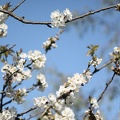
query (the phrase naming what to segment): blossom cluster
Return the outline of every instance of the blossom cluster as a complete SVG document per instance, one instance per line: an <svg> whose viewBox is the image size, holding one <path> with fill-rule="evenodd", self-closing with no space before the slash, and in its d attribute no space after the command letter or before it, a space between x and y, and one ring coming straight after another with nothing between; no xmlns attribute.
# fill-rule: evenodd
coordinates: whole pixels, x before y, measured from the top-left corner
<svg viewBox="0 0 120 120"><path fill-rule="evenodd" d="M35 105L40 108L45 108L43 109L50 108L52 105L52 109L57 113L53 114L52 111L49 110L46 117L46 115L43 116L43 120L44 118L48 119L52 117L56 118L54 119L57 120L61 119L64 120L68 120L66 119L71 120L75 120L74 116L75 118L75 116L71 108L70 108L66 106L64 106L64 105L61 101L60 102L58 98L56 98L56 96L52 93L51 92L48 96L48 99L46 96L34 98L34 105Z"/></svg>
<svg viewBox="0 0 120 120"><path fill-rule="evenodd" d="M93 60L90 60L89 64L95 67L97 67L102 61L102 59L100 59L94 56L92 59Z"/></svg>
<svg viewBox="0 0 120 120"><path fill-rule="evenodd" d="M114 51L111 53L110 54L112 60L115 64L116 65L111 68L112 70L112 72L113 70L116 75L120 75L120 47L114 47Z"/></svg>
<svg viewBox="0 0 120 120"><path fill-rule="evenodd" d="M6 96L10 98L13 98L13 101L17 102L18 104L22 104L25 100L23 97L27 95L26 90L25 88L21 89L19 88L18 90L14 90L11 86L8 86L6 90Z"/></svg>
<svg viewBox="0 0 120 120"><path fill-rule="evenodd" d="M0 120L15 120L15 119L17 115L17 113L16 108L12 107L13 108L9 108L2 111L2 113L0 113Z"/></svg>
<svg viewBox="0 0 120 120"><path fill-rule="evenodd" d="M28 58L32 63L34 69L39 69L43 67L44 67L46 59L45 55L44 54L42 55L40 51L36 50L32 51L29 51L27 57L28 55Z"/></svg>
<svg viewBox="0 0 120 120"><path fill-rule="evenodd" d="M8 17L8 15L2 12L0 12L0 37L5 37L7 35L7 31L8 27L5 23L5 22ZM3 6L0 6L0 10L9 10L10 5L8 4L7 4Z"/></svg>
<svg viewBox="0 0 120 120"><path fill-rule="evenodd" d="M6 96L13 99L13 101L15 101L19 104L23 103L26 100L23 97L27 95L27 92L25 88L16 90L12 87L12 83L18 82L22 82L23 80L31 78L31 74L33 70L38 69L42 69L40 68L44 67L46 59L45 55L40 52L41 51L35 50L33 51L29 51L28 54L21 52L18 53L13 56L14 61L14 65L13 63L12 65L6 62L5 61L5 65L1 68L1 72L5 73L4 74L3 77L5 81L6 87ZM46 79L44 75L43 74L39 74L36 79L37 79L37 82L36 86L40 89L38 90L44 91L45 89L48 85L46 81ZM29 62L31 63L27 63L27 57L30 61Z"/></svg>
<svg viewBox="0 0 120 120"><path fill-rule="evenodd" d="M102 118L99 110L97 110L95 114L93 111L93 110L99 108L98 102L97 102L96 98L89 97L89 101L90 105L89 109L85 111L86 118L87 116L89 119L102 120L104 119Z"/></svg>
<svg viewBox="0 0 120 120"><path fill-rule="evenodd" d="M56 48L57 47L56 42L58 39L59 41L59 37L57 36L53 36L55 37L51 37L47 39L48 40L43 43L43 48L44 48L46 52L52 48L50 47Z"/></svg>
<svg viewBox="0 0 120 120"><path fill-rule="evenodd" d="M43 91L44 91L47 86L48 88L48 84L47 84L45 76L43 74L39 74L38 76L37 74L37 82L38 90Z"/></svg>
<svg viewBox="0 0 120 120"><path fill-rule="evenodd" d="M53 115L55 116L55 120L60 119L65 119L74 120L75 118L74 119L74 114L72 110L71 110L69 106L71 106L73 103L75 98L74 94L76 93L74 92L79 92L80 85L81 86L82 86L87 83L88 83L88 82L91 78L92 77L90 72L91 71L87 70L83 72L83 74L76 73L72 78L69 77L67 82L63 85L61 85L59 89L56 93L56 95L55 95L52 93L51 92L48 96L48 99L46 96L40 97L35 98L33 99L34 105L42 109L42 108L46 109L47 108L51 108L51 105L54 111L58 111ZM53 112L49 111L50 112L47 117L52 114L52 113ZM60 114L57 114L58 113Z"/></svg>
<svg viewBox="0 0 120 120"><path fill-rule="evenodd" d="M62 11L64 12L62 13L58 10L55 11L51 13L50 18L51 16L52 26L54 27L58 27L56 28L60 27L64 27L66 22L70 20L72 20L72 14L67 7L66 10Z"/></svg>

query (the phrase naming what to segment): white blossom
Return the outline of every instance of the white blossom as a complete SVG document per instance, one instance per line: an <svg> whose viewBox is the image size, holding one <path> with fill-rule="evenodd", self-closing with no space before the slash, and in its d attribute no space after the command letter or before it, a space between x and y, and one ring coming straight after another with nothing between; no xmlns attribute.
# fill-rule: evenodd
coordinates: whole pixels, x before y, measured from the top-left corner
<svg viewBox="0 0 120 120"><path fill-rule="evenodd" d="M44 97L38 97L33 99L34 105L41 108L41 107L44 108L46 107L46 102L47 104L48 100L46 96L42 96Z"/></svg>
<svg viewBox="0 0 120 120"><path fill-rule="evenodd" d="M15 90L11 87L13 86L8 86L6 89L6 96L10 98L12 98L15 94Z"/></svg>
<svg viewBox="0 0 120 120"><path fill-rule="evenodd" d="M75 120L75 116L72 110L73 109L68 108L70 107L65 107L63 111L61 111L61 115L58 115L56 112L55 116L55 120L61 120L59 119L64 120Z"/></svg>
<svg viewBox="0 0 120 120"><path fill-rule="evenodd" d="M23 79L27 79L31 78L32 74L31 76L31 70L27 69L29 70L25 70L22 72L23 76L22 75Z"/></svg>
<svg viewBox="0 0 120 120"><path fill-rule="evenodd" d="M48 95L48 99L51 100L49 102L51 103L55 103L56 101L56 96L52 93L51 93Z"/></svg>
<svg viewBox="0 0 120 120"><path fill-rule="evenodd" d="M102 61L102 59L96 58L94 59L93 59L89 62L91 66L92 65L95 66L95 67L99 65Z"/></svg>
<svg viewBox="0 0 120 120"><path fill-rule="evenodd" d="M114 47L114 52L118 52L116 53L120 52L120 47Z"/></svg>
<svg viewBox="0 0 120 120"><path fill-rule="evenodd" d="M50 18L51 16L52 26L55 27L64 27L65 25L64 14L62 12L61 14L59 10L56 11L52 12Z"/></svg>
<svg viewBox="0 0 120 120"><path fill-rule="evenodd" d="M48 84L47 84L45 76L43 74L39 74L38 76L37 74L37 79L38 83L37 81L38 88L40 91L44 91L47 86L48 88Z"/></svg>
<svg viewBox="0 0 120 120"><path fill-rule="evenodd" d="M96 98L91 98L90 101L91 104L94 109L100 108L99 107L99 106L97 102Z"/></svg>
<svg viewBox="0 0 120 120"><path fill-rule="evenodd" d="M22 72L24 68L25 59L20 59L17 64L17 68Z"/></svg>
<svg viewBox="0 0 120 120"><path fill-rule="evenodd" d="M103 119L100 114L100 111L98 109L95 115L96 120L103 120Z"/></svg>
<svg viewBox="0 0 120 120"><path fill-rule="evenodd" d="M29 61L30 59L33 63L34 70L35 69L39 69L43 67L44 67L46 59L45 55L44 54L42 55L40 51L36 50L32 51L29 51L27 57L28 55Z"/></svg>
<svg viewBox="0 0 120 120"><path fill-rule="evenodd" d="M21 89L19 87L19 89L15 91L15 95L13 96L13 100L17 102L18 104L22 104L25 100L23 97L27 95L26 90L25 88Z"/></svg>
<svg viewBox="0 0 120 120"><path fill-rule="evenodd" d="M0 24L3 24L8 17L8 15L2 12L0 12ZM0 9L3 10L2 6L0 6Z"/></svg>
<svg viewBox="0 0 120 120"><path fill-rule="evenodd" d="M72 19L72 14L68 8L65 8L67 9L63 11L64 14L67 20L65 21L70 20Z"/></svg>
<svg viewBox="0 0 120 120"><path fill-rule="evenodd" d="M17 113L16 108L13 107L8 109L3 110L2 114L1 112L0 115L0 120L15 120L16 116L17 118Z"/></svg>
<svg viewBox="0 0 120 120"><path fill-rule="evenodd" d="M19 56L24 59L25 58L27 57L27 54L25 53L21 53Z"/></svg>
<svg viewBox="0 0 120 120"><path fill-rule="evenodd" d="M52 48L50 47L56 48L57 47L56 42L58 39L59 41L59 37L57 36L52 37L48 38L46 42L44 42L42 47L47 51L50 49Z"/></svg>
<svg viewBox="0 0 120 120"><path fill-rule="evenodd" d="M69 10L68 7L67 9L62 12L64 13L60 13L60 12L61 11L57 10L51 13L50 18L51 16L52 26L55 27L64 27L65 26L65 22L68 20L71 20L72 18L72 14Z"/></svg>
<svg viewBox="0 0 120 120"><path fill-rule="evenodd" d="M7 31L8 27L5 23L1 23L3 24L0 24L0 37L5 37L7 35Z"/></svg>
<svg viewBox="0 0 120 120"><path fill-rule="evenodd" d="M5 65L1 68L1 72L11 74L9 73L14 74L17 70L17 68L7 63L5 63Z"/></svg>

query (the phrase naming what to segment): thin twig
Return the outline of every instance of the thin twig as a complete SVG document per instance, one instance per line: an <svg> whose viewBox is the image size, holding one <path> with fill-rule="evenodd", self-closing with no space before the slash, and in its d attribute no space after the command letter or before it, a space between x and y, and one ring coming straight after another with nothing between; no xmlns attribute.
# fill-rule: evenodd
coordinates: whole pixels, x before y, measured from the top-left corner
<svg viewBox="0 0 120 120"><path fill-rule="evenodd" d="M36 107L32 107L34 108L31 108L28 110L24 112L17 115L17 117L22 116L25 114L30 112L38 108Z"/></svg>
<svg viewBox="0 0 120 120"><path fill-rule="evenodd" d="M92 73L92 75L96 73L96 72L100 72L99 71L107 66L113 62L113 60L111 60L105 64L101 67L100 68L96 68Z"/></svg>
<svg viewBox="0 0 120 120"><path fill-rule="evenodd" d="M3 104L2 106L4 106L12 102L14 100L12 99L8 101Z"/></svg>
<svg viewBox="0 0 120 120"><path fill-rule="evenodd" d="M5 50L0 52L0 54L2 54L8 51L13 50L11 49L17 45L14 45L8 49Z"/></svg>
<svg viewBox="0 0 120 120"><path fill-rule="evenodd" d="M97 101L98 103L102 98L103 96L110 84L112 82L114 77L115 77L115 72L112 77L106 84L106 86L103 91L99 97Z"/></svg>
<svg viewBox="0 0 120 120"><path fill-rule="evenodd" d="M87 13L80 16L78 16L69 21L68 21L65 23L77 20L83 18L87 16L92 15L96 13L98 13L102 11L109 10L107 9L117 8L119 6L117 5L114 5L110 6L96 10L97 11L91 11Z"/></svg>
<svg viewBox="0 0 120 120"><path fill-rule="evenodd" d="M19 6L25 2L25 0L22 0L21 2L10 11L11 12L15 11L18 7L21 7Z"/></svg>

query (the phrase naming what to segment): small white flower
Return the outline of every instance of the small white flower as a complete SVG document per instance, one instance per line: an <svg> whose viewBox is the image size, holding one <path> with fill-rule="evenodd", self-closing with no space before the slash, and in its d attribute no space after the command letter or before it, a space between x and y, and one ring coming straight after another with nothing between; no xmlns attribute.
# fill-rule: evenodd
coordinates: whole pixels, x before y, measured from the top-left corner
<svg viewBox="0 0 120 120"><path fill-rule="evenodd" d="M58 46L54 43L52 43L52 47L55 48Z"/></svg>
<svg viewBox="0 0 120 120"><path fill-rule="evenodd" d="M3 24L8 17L8 15L2 12L0 12L0 24ZM1 11L3 9L1 5L0 7Z"/></svg>
<svg viewBox="0 0 120 120"><path fill-rule="evenodd" d="M47 86L48 88L48 84L47 84L45 76L43 74L39 74L38 76L37 74L37 80L38 80L37 84L39 88L37 88L41 91L44 91Z"/></svg>
<svg viewBox="0 0 120 120"><path fill-rule="evenodd" d="M7 31L8 27L5 23L1 23L3 24L0 24L0 37L5 37L7 35Z"/></svg>
<svg viewBox="0 0 120 120"><path fill-rule="evenodd" d="M23 89L19 89L15 91L15 94L13 98L14 98L14 102L15 100L18 104L22 104L25 100L23 97L27 95L26 90L24 87Z"/></svg>
<svg viewBox="0 0 120 120"><path fill-rule="evenodd" d="M114 52L120 52L120 48L118 47L114 47Z"/></svg>
<svg viewBox="0 0 120 120"><path fill-rule="evenodd" d="M7 111L5 108L5 111L4 109L2 113L0 113L0 120L15 120L16 116L17 118L17 113L16 108L12 107L13 108L9 108Z"/></svg>
<svg viewBox="0 0 120 120"><path fill-rule="evenodd" d="M62 117L63 115L66 119L67 120L75 120L74 116L75 118L75 116L72 110L73 109L68 108L70 107L65 107L65 109L60 113L62 113Z"/></svg>
<svg viewBox="0 0 120 120"><path fill-rule="evenodd" d="M22 72L23 74L23 79L27 79L31 78L32 74L31 76L31 70L28 69L28 70Z"/></svg>
<svg viewBox="0 0 120 120"><path fill-rule="evenodd" d="M15 94L15 93L14 89L10 86L9 85L6 89L6 96L10 98L12 98Z"/></svg>
<svg viewBox="0 0 120 120"><path fill-rule="evenodd" d="M60 12L61 11L57 10L51 13L50 18L51 16L52 26L54 27L58 27L56 28L60 27L64 27L65 26L65 22L68 20L71 20L72 19L72 15L68 8L67 9L62 12L64 13L60 13Z"/></svg>
<svg viewBox="0 0 120 120"><path fill-rule="evenodd" d="M98 109L95 115L96 120L103 120L103 119L100 114L100 111Z"/></svg>
<svg viewBox="0 0 120 120"><path fill-rule="evenodd" d="M43 43L43 48L47 49L50 45L51 43L51 41L47 41Z"/></svg>
<svg viewBox="0 0 120 120"><path fill-rule="evenodd" d="M39 69L43 67L44 67L46 61L46 57L43 53L43 56L40 51L36 50L32 51L29 51L27 56L29 57L27 58L33 62L32 66L33 64L34 69Z"/></svg>
<svg viewBox="0 0 120 120"><path fill-rule="evenodd" d="M72 18L72 14L68 8L65 8L67 9L63 11L64 14L67 20L71 20Z"/></svg>
<svg viewBox="0 0 120 120"><path fill-rule="evenodd" d="M96 59L92 59L89 63L94 66L96 67L97 66L102 62L102 59L94 58Z"/></svg>
<svg viewBox="0 0 120 120"><path fill-rule="evenodd" d="M48 96L49 99L51 103L55 103L56 101L56 96L52 93L51 92Z"/></svg>
<svg viewBox="0 0 120 120"><path fill-rule="evenodd" d="M93 108L97 109L98 107L99 109L99 106L97 102L96 98L92 98L91 97L90 102Z"/></svg>
<svg viewBox="0 0 120 120"><path fill-rule="evenodd" d="M41 107L45 108L46 106L47 101L48 103L48 98L47 100L46 96L42 96L44 97L38 97L33 99L33 102L35 106Z"/></svg>
<svg viewBox="0 0 120 120"><path fill-rule="evenodd" d="M20 57L24 59L25 57L26 59L27 55L26 53L22 53L21 52Z"/></svg>

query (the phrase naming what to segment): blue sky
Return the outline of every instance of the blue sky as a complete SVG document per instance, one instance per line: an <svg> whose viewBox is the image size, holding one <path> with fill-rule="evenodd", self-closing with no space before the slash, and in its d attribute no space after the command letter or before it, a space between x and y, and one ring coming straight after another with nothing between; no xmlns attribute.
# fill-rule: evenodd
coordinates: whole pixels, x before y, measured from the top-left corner
<svg viewBox="0 0 120 120"><path fill-rule="evenodd" d="M104 28L100 26L97 25L95 31L90 30L83 35L85 36L79 36L78 31L77 32L74 26L70 27L69 31L65 31L61 36L60 34L60 39L57 43L58 48L50 50L46 56L47 58L46 67L52 67L65 74L70 74L71 76L75 73L80 72L78 73L82 73L84 69L86 69L88 61L89 61L90 57L85 56L85 55L87 51L87 46L91 44L99 44L101 48L106 44L107 44L111 36L111 35L107 36L104 34ZM43 53L45 52L44 51L42 47L43 42L45 42L49 37L54 36L55 36L58 31L59 33L59 29L55 28L50 28L46 26L42 25L27 25L20 22L10 17L9 17L6 23L8 26L8 33L7 37L3 38L0 40L0 44L3 45L9 44L11 46L14 44L16 44L15 50L20 50L18 49L22 48L24 52L29 52L27 51L32 50L36 49L39 50ZM100 4L100 0L97 1L93 0L88 0L90 1L84 0L59 0L61 1L53 0L26 0L26 1L21 7L17 9L14 13L19 16L25 16L26 21L27 20L34 21L50 21L50 14L57 9L61 11L61 12L67 8L69 8L71 12L77 11L78 12L84 12L84 13L91 9L96 10L106 5L104 5ZM98 93L105 87L103 86L99 87L97 86L99 82L100 83L101 83L101 79L107 80L105 79L109 77L105 75L105 71L103 69L98 75L96 74L92 82L91 80L90 85L86 85L86 87L81 88L86 91L88 91L92 88L89 86L93 86L97 88L99 88ZM11 0L11 3L13 6L19 3L20 0ZM0 5L2 5L10 1L8 0L0 0ZM110 51L105 51L106 53L104 54L108 55ZM98 15L98 17L102 17L102 14ZM118 104L120 104L118 101L117 100ZM95 96L99 96L98 94ZM118 109L119 111L119 107L118 105Z"/></svg>

